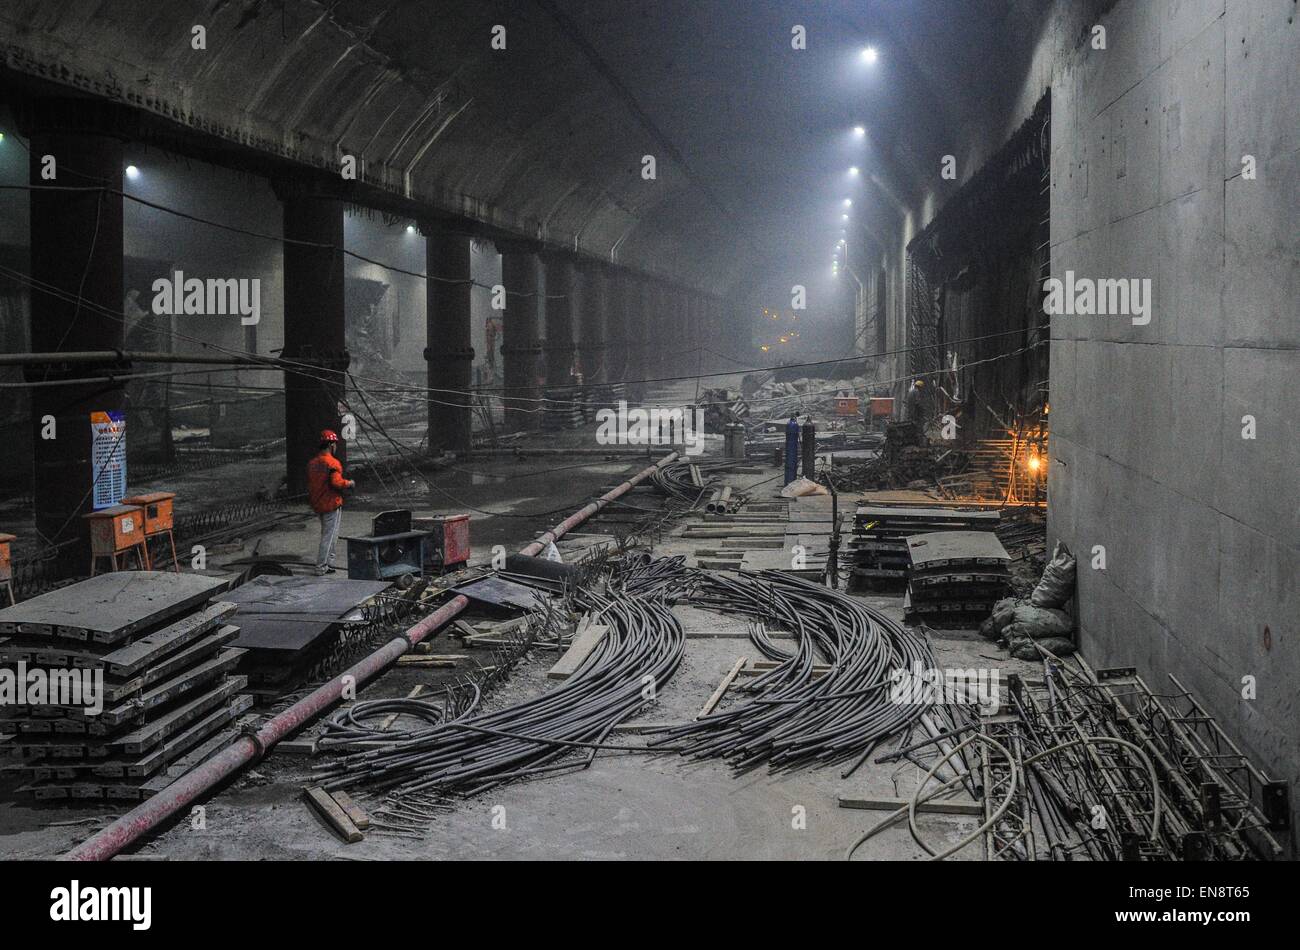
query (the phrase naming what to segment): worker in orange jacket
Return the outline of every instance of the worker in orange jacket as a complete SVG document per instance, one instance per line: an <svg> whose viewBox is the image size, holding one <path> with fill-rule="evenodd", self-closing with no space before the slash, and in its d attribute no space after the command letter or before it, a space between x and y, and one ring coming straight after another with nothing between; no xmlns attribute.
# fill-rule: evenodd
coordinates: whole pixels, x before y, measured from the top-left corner
<svg viewBox="0 0 1300 950"><path fill-rule="evenodd" d="M333 430L325 429L320 436L320 452L309 461L307 468L307 479L309 503L320 519L321 535L315 569L318 576L334 572L333 556L341 519L341 510L343 503L342 491L355 488L355 482L344 478L342 465L336 456L340 439Z"/></svg>

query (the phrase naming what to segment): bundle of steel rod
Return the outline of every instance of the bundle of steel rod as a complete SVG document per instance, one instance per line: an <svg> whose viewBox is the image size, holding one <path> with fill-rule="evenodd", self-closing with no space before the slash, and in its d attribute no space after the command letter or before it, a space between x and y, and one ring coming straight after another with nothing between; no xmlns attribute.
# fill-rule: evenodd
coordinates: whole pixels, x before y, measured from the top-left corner
<svg viewBox="0 0 1300 950"><path fill-rule="evenodd" d="M711 488L709 473L734 466L735 461L725 459L693 460L689 457L684 457L659 468L651 478L651 483L671 498L684 503L689 507L696 507L706 492Z"/></svg>
<svg viewBox="0 0 1300 950"><path fill-rule="evenodd" d="M857 756L851 772L881 739L907 727L931 705L926 696L898 695L898 670L932 670L935 661L928 641L857 599L783 572L735 576L702 572L690 598L696 606L743 614L781 625L795 634L795 652L785 651L764 636L750 635L760 650L780 664L753 681L751 699L659 734L650 745L699 758L721 756L743 770L765 762L778 767L797 767Z"/></svg>
<svg viewBox="0 0 1300 950"><path fill-rule="evenodd" d="M344 711L334 716L317 747L342 754L335 760L317 767L323 788L334 789L362 785L403 793L450 792L472 794L516 778L585 767L618 723L638 711L647 701L646 682L662 689L677 669L683 652L685 634L664 599L681 591L690 578L681 557L648 562L640 558L626 558L611 571L601 593L594 588L579 589L574 595L608 631L577 670L559 686L533 699L489 713L479 711L480 690L449 692L440 701L390 700L385 712L404 712L424 718L425 725L403 731L395 728L380 738ZM585 759L559 761L577 749L589 752Z"/></svg>
<svg viewBox="0 0 1300 950"><path fill-rule="evenodd" d="M1042 685L1011 680L1011 716L987 722L985 730L1006 747L1015 765L990 755L985 758L985 789L1004 786L1006 773L1019 771L1021 783L1012 796L1015 803L987 832L988 855L1005 858L1063 860L1234 860L1280 857L1283 849L1272 832L1289 830L1289 802L1286 783L1271 781L1243 755L1180 682L1171 676L1172 694L1157 695L1132 668L1093 671L1080 657L1067 662L1047 655Z"/></svg>

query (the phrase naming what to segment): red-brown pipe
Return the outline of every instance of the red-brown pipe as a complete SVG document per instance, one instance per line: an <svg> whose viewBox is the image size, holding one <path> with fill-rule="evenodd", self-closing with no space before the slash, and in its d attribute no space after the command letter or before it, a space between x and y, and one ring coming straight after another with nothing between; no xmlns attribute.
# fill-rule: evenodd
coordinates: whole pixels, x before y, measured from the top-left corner
<svg viewBox="0 0 1300 950"><path fill-rule="evenodd" d="M557 540L570 530L583 522L610 502L615 500L652 475L656 470L673 462L679 457L675 451L654 465L645 469L586 506L521 550L520 555L536 556L550 543Z"/></svg>
<svg viewBox="0 0 1300 950"><path fill-rule="evenodd" d="M276 743L331 707L342 697L345 687L355 690L463 611L470 601L459 594L415 625L261 726L256 732L244 735L220 753L184 775L63 856L67 860L106 860L213 788L267 753ZM573 514L519 553L532 556L655 472L658 468L678 458L674 452Z"/></svg>

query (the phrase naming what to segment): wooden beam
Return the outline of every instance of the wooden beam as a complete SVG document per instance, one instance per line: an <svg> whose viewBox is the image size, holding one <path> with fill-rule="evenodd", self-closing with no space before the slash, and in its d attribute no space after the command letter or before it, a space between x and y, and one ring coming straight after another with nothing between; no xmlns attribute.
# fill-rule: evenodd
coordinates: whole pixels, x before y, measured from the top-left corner
<svg viewBox="0 0 1300 950"><path fill-rule="evenodd" d="M746 662L746 657L739 657L722 680L696 716L696 720L703 719L712 712L741 671Z"/></svg>
<svg viewBox="0 0 1300 950"><path fill-rule="evenodd" d="M596 648L607 633L609 628L605 625L591 624L584 627L581 623L568 649L547 674L550 679L565 679L572 675ZM587 623L585 616L583 623Z"/></svg>
<svg viewBox="0 0 1300 950"><path fill-rule="evenodd" d="M368 815L345 790L337 790L330 793L331 796L347 816L359 830L364 831L370 828L371 821Z"/></svg>
<svg viewBox="0 0 1300 950"><path fill-rule="evenodd" d="M932 800L918 805L917 812L984 817L983 802L943 800ZM902 808L908 808L909 799L889 798L856 798L840 795L838 799L838 806L844 808L888 811L892 812Z"/></svg>
<svg viewBox="0 0 1300 950"><path fill-rule="evenodd" d="M331 829L347 843L357 843L365 838L361 831L335 799L327 792L318 786L304 789L304 798Z"/></svg>

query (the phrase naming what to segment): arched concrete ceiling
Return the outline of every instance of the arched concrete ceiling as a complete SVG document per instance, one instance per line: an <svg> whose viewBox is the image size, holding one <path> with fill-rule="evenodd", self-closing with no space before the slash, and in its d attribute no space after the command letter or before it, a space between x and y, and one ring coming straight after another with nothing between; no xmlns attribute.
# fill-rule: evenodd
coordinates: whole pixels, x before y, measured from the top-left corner
<svg viewBox="0 0 1300 950"><path fill-rule="evenodd" d="M836 197L847 165L842 136L857 121L870 126L870 175L910 201L950 126L986 109L989 89L972 82L974 55L996 55L1006 5L980 0L957 4L928 0L878 14L860 0L832 0L819 4L741 0L334 0L9 0L0 10L8 67L129 103L244 145L321 167L334 167L344 153L360 156L368 180L455 214L721 293L733 293L773 267L809 267L829 254ZM855 72L856 53L866 41L882 47L894 88ZM868 188L864 219L884 227L898 210ZM792 24L808 27L808 50L791 50ZM490 48L493 25L507 26L507 50ZM657 158L657 181L642 179L641 157ZM206 27L207 50L191 49L191 29Z"/></svg>

